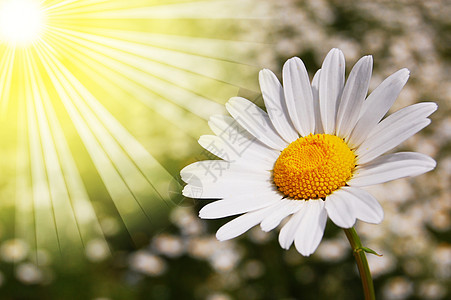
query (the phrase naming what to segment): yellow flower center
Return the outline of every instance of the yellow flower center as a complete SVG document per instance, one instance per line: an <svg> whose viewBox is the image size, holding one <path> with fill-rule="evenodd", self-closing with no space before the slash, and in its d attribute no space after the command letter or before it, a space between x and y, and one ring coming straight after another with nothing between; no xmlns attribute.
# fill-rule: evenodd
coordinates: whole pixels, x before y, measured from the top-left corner
<svg viewBox="0 0 451 300"><path fill-rule="evenodd" d="M319 134L311 135L299 138L286 147L281 153L275 164L273 172L274 181L279 190L286 195L294 199L316 199L323 198L330 194L335 190L345 185L350 178L355 167L355 154L342 139L336 136L327 134Z"/></svg>

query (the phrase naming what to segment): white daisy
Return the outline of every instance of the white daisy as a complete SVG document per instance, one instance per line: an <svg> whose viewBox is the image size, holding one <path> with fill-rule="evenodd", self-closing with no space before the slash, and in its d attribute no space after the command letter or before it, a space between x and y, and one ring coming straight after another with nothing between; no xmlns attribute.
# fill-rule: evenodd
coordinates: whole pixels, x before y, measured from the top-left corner
<svg viewBox="0 0 451 300"><path fill-rule="evenodd" d="M283 67L283 87L271 70L263 69L258 76L267 113L245 98L233 97L225 106L233 118L226 116L213 116L208 122L215 135L202 136L199 142L205 149L222 159L195 162L181 170L181 177L187 184L182 192L187 198L220 199L203 207L199 213L201 218L212 219L242 214L220 228L217 233L218 240L227 240L242 234L258 223L265 232L277 227L285 217L291 216L280 231L279 241L282 248L287 249L294 243L297 250L303 255L307 256L313 253L321 241L328 216L338 227L351 228L357 220L377 224L383 220L383 209L375 198L362 188L404 177L418 175L434 169L436 162L424 154L412 152L401 152L383 155L429 124L428 116L438 108L435 103L420 103L403 108L382 120L394 102L409 77L409 70L402 69L387 78L366 98L372 70L372 56L365 56L355 64L345 85L345 61L342 51L333 48L325 58L321 68L315 75L311 84L303 61L296 57L288 60Z"/></svg>

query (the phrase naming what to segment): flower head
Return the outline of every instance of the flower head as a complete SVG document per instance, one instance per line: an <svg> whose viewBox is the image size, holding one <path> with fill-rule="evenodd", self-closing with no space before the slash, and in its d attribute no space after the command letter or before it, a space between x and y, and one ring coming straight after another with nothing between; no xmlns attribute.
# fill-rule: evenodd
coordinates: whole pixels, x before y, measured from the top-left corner
<svg viewBox="0 0 451 300"><path fill-rule="evenodd" d="M199 142L205 149L222 159L196 162L184 168L180 173L187 185L182 193L187 197L207 199L221 199L204 206L200 213L201 218L212 219L242 214L218 229L217 238L223 240L234 238L259 223L264 232L276 228L284 218L290 217L280 231L279 240L281 246L287 250L294 242L297 251L306 256L312 254L320 243L328 216L338 227L351 228L357 220L377 224L383 220L383 209L375 198L362 188L404 177L418 175L432 170L436 164L434 160L423 154L412 152L385 153L395 147L430 123L427 117L437 109L436 103L420 103L403 108L383 119L409 77L409 70L402 69L387 78L366 98L372 70L372 56L366 56L360 59L352 69L345 84L345 61L341 50L332 49L325 58L321 68L314 77L311 84L303 61L296 57L288 60L283 67L283 87L272 72L265 69L260 72L259 81L267 113L246 99L238 97L231 98L225 106L233 118L226 116L213 116L208 122L215 135L202 136Z"/></svg>

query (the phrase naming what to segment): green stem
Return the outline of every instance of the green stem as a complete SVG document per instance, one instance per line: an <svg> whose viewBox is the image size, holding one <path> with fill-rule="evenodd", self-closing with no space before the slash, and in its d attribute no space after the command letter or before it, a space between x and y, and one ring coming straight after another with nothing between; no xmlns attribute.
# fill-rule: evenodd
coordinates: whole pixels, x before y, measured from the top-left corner
<svg viewBox="0 0 451 300"><path fill-rule="evenodd" d="M366 300L375 300L375 295L373 283L371 275L365 253L362 244L358 235L353 227L348 229L344 229L346 235L350 243L353 250L353 254L355 258L359 271L362 283L365 299Z"/></svg>

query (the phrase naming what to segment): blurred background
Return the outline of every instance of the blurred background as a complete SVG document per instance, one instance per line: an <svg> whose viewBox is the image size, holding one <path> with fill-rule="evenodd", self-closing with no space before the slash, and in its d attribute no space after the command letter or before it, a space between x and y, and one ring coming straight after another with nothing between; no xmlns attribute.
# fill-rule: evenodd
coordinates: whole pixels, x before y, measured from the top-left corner
<svg viewBox="0 0 451 300"><path fill-rule="evenodd" d="M363 243L384 256L368 256L378 299L451 299L451 88L450 84L451 5L445 1L305 1L283 0L278 1L100 0L59 1L0 0L0 299L198 299L217 300L240 299L362 299L361 284L350 249L343 232L331 223L327 224L325 237L312 257L304 258L293 249L283 251L277 243L277 232L264 233L257 227L232 241L218 242L213 234L227 219L203 221L196 215L205 202L182 197L179 170L191 162L212 158L196 143L200 135L211 133L207 125L208 116L217 113L226 114L223 104L232 96L241 95L262 105L258 84L258 70L268 68L280 77L283 63L292 56L301 56L312 76L320 66L327 52L335 46L345 53L347 74L362 55L373 54L374 70L370 90L374 89L383 79L404 66L411 71L411 77L391 111L422 101L436 101L439 106L430 126L404 143L397 150L417 151L434 157L439 163L434 171L415 178L400 180L370 188L385 209L385 219L381 225L356 224Z"/></svg>

